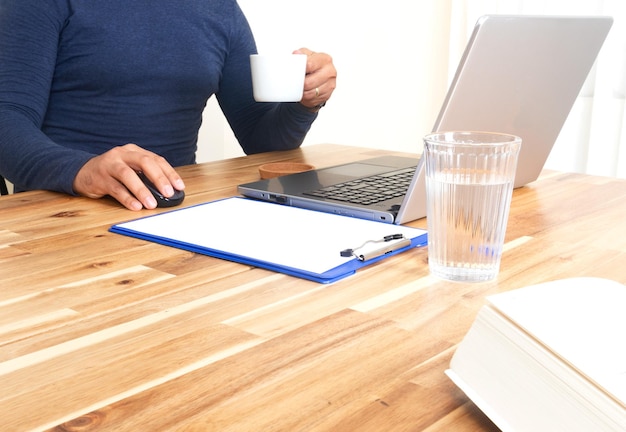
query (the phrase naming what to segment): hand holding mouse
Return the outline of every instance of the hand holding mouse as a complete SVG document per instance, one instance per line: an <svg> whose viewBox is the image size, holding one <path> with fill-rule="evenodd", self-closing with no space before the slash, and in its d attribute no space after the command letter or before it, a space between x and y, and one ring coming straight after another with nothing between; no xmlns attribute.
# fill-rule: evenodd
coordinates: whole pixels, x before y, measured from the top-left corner
<svg viewBox="0 0 626 432"><path fill-rule="evenodd" d="M126 144L126 145L114 148L89 160L79 171L75 177L73 185L76 193L92 198L99 198L109 195L131 210L137 211L143 208L152 209L156 208L158 203L156 198L137 173L142 171L161 195L166 198L172 197L176 191L182 191L185 187L184 183L172 166L163 158L134 144Z"/></svg>
<svg viewBox="0 0 626 432"><path fill-rule="evenodd" d="M157 203L157 207L171 207L176 206L182 203L185 196L185 191L181 190L174 189L174 193L170 196L166 196L161 193L156 187L147 177L143 172L138 172L137 174L140 179L153 195Z"/></svg>

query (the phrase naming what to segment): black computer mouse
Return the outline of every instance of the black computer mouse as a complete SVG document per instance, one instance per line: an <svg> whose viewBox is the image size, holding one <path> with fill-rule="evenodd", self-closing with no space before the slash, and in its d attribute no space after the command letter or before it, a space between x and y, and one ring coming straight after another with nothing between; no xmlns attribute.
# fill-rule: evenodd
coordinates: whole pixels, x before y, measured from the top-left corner
<svg viewBox="0 0 626 432"><path fill-rule="evenodd" d="M138 172L137 174L142 181L145 185L150 191L154 197L157 203L157 207L171 207L176 206L182 203L184 199L185 195L184 191L174 189L174 194L170 197L166 197L162 194L159 191L153 183L146 177L144 173Z"/></svg>

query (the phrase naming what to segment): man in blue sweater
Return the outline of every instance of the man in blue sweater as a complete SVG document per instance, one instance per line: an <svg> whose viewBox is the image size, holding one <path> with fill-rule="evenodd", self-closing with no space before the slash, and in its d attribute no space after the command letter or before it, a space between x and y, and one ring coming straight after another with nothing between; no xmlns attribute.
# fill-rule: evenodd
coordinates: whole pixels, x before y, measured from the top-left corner
<svg viewBox="0 0 626 432"><path fill-rule="evenodd" d="M129 209L154 208L157 203L136 173L144 172L165 196L171 196L174 189L184 190L184 184L173 167L194 163L203 110L209 97L215 94L222 110L246 154L299 147L321 107L334 91L336 72L330 56L303 48L295 51L308 56L307 71L302 100L298 103L256 103L252 96L249 55L256 52L255 42L247 21L235 0L0 0L0 173L14 184L16 190L46 189L95 198L110 195Z"/></svg>

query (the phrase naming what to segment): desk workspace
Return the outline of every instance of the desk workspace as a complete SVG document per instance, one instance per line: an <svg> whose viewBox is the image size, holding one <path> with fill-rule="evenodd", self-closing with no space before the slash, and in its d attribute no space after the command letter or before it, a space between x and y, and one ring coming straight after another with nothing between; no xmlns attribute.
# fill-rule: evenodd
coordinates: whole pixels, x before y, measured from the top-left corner
<svg viewBox="0 0 626 432"><path fill-rule="evenodd" d="M1 430L109 430L113 431L304 430L360 431L441 430L498 430L445 374L454 351L470 327L487 296L533 284L570 277L595 276L626 283L626 180L545 171L537 181L514 191L500 274L494 282L461 285L429 276L426 248L415 248L360 269L354 275L328 285L108 232L112 225L138 217L111 200L93 200L40 191L0 197L0 401ZM184 207L236 195L237 185L258 179L258 165L275 161L303 162L322 167L390 153L380 150L326 144L183 167L180 171L188 188ZM425 218L409 223L413 227L426 228Z"/></svg>

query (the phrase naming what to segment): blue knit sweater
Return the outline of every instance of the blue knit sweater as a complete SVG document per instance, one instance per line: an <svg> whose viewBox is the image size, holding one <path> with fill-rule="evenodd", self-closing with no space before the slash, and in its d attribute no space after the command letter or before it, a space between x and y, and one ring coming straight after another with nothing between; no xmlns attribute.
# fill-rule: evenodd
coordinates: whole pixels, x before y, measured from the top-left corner
<svg viewBox="0 0 626 432"><path fill-rule="evenodd" d="M248 55L257 51L249 25L235 0L0 0L0 173L15 184L17 189L50 189L73 194L72 183L78 171L89 159L114 147L131 142L163 156L174 166L194 163L198 131L207 99L214 94L245 153L296 148L301 144L315 116L298 103L284 104L255 103L252 97Z"/></svg>

